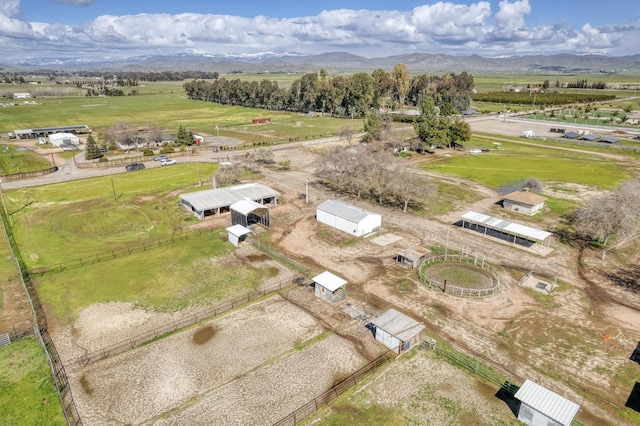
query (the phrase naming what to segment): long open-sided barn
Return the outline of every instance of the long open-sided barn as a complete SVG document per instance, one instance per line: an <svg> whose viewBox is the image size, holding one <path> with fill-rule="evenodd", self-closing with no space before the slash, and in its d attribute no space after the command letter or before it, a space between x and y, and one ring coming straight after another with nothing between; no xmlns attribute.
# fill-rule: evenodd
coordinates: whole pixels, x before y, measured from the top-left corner
<svg viewBox="0 0 640 426"><path fill-rule="evenodd" d="M265 185L254 183L247 183L238 185L195 192L190 193L180 194L180 203L187 209L193 212L201 221L207 216L216 214L220 215L222 212L229 211L231 205L239 201L246 200L250 200L262 205L269 204L277 204L280 193Z"/></svg>
<svg viewBox="0 0 640 426"><path fill-rule="evenodd" d="M355 236L363 236L372 233L381 227L381 215L335 200L327 200L316 207L316 217L318 221Z"/></svg>

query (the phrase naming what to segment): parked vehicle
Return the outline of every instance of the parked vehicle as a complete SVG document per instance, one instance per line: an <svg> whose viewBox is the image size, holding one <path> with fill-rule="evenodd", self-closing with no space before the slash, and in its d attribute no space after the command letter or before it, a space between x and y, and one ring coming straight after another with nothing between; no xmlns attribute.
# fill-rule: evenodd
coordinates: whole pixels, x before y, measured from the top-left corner
<svg viewBox="0 0 640 426"><path fill-rule="evenodd" d="M163 154L154 158L154 161L161 161L169 159L168 155Z"/></svg>
<svg viewBox="0 0 640 426"><path fill-rule="evenodd" d="M162 166L173 165L177 164L176 160L172 159L164 159L160 161L160 165Z"/></svg>
<svg viewBox="0 0 640 426"><path fill-rule="evenodd" d="M145 165L142 163L132 163L126 166L126 171L144 170L145 169Z"/></svg>

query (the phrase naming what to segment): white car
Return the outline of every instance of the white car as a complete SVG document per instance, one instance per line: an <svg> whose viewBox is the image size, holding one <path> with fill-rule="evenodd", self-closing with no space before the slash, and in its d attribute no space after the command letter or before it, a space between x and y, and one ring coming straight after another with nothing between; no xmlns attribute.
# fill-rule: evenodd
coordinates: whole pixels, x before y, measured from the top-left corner
<svg viewBox="0 0 640 426"><path fill-rule="evenodd" d="M160 161L160 165L162 166L173 165L177 164L176 160L172 159L163 159Z"/></svg>

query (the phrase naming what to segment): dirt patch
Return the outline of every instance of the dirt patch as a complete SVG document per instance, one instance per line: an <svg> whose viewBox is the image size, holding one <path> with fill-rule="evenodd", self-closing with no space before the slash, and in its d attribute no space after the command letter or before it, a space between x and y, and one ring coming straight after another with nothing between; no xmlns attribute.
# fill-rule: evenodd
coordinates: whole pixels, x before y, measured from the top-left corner
<svg viewBox="0 0 640 426"><path fill-rule="evenodd" d="M202 345L208 342L212 338L216 335L216 329L212 326L206 326L196 331L193 335L193 342L199 345Z"/></svg>

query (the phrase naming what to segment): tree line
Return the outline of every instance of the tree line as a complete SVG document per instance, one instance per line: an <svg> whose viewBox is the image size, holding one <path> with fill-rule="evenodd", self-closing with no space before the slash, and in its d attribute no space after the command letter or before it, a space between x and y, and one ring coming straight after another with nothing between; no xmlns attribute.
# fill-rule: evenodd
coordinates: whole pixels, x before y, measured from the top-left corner
<svg viewBox="0 0 640 426"><path fill-rule="evenodd" d="M236 79L219 78L213 81L195 80L185 83L184 88L189 98L229 105L306 113L317 112L342 117L363 117L373 109L400 109L406 105L421 105L427 97L433 99L437 106L448 105L456 111L463 111L469 107L474 86L473 76L465 72L459 74L449 73L442 76L433 76L423 75L411 77L403 64L397 64L390 73L380 68L375 70L370 74L363 72L357 73L352 76L338 76L330 77L327 71L322 69L318 72L308 73L293 81L290 87L286 89L279 86L277 82L265 79L261 81L251 81Z"/></svg>
<svg viewBox="0 0 640 426"><path fill-rule="evenodd" d="M604 101L615 99L615 95L609 94L582 94L552 93L541 93L531 94L528 92L495 92L479 93L473 94L473 100L479 102L488 102L510 104L526 104L530 105L534 103L541 105L551 105L555 106L576 103L584 103Z"/></svg>

